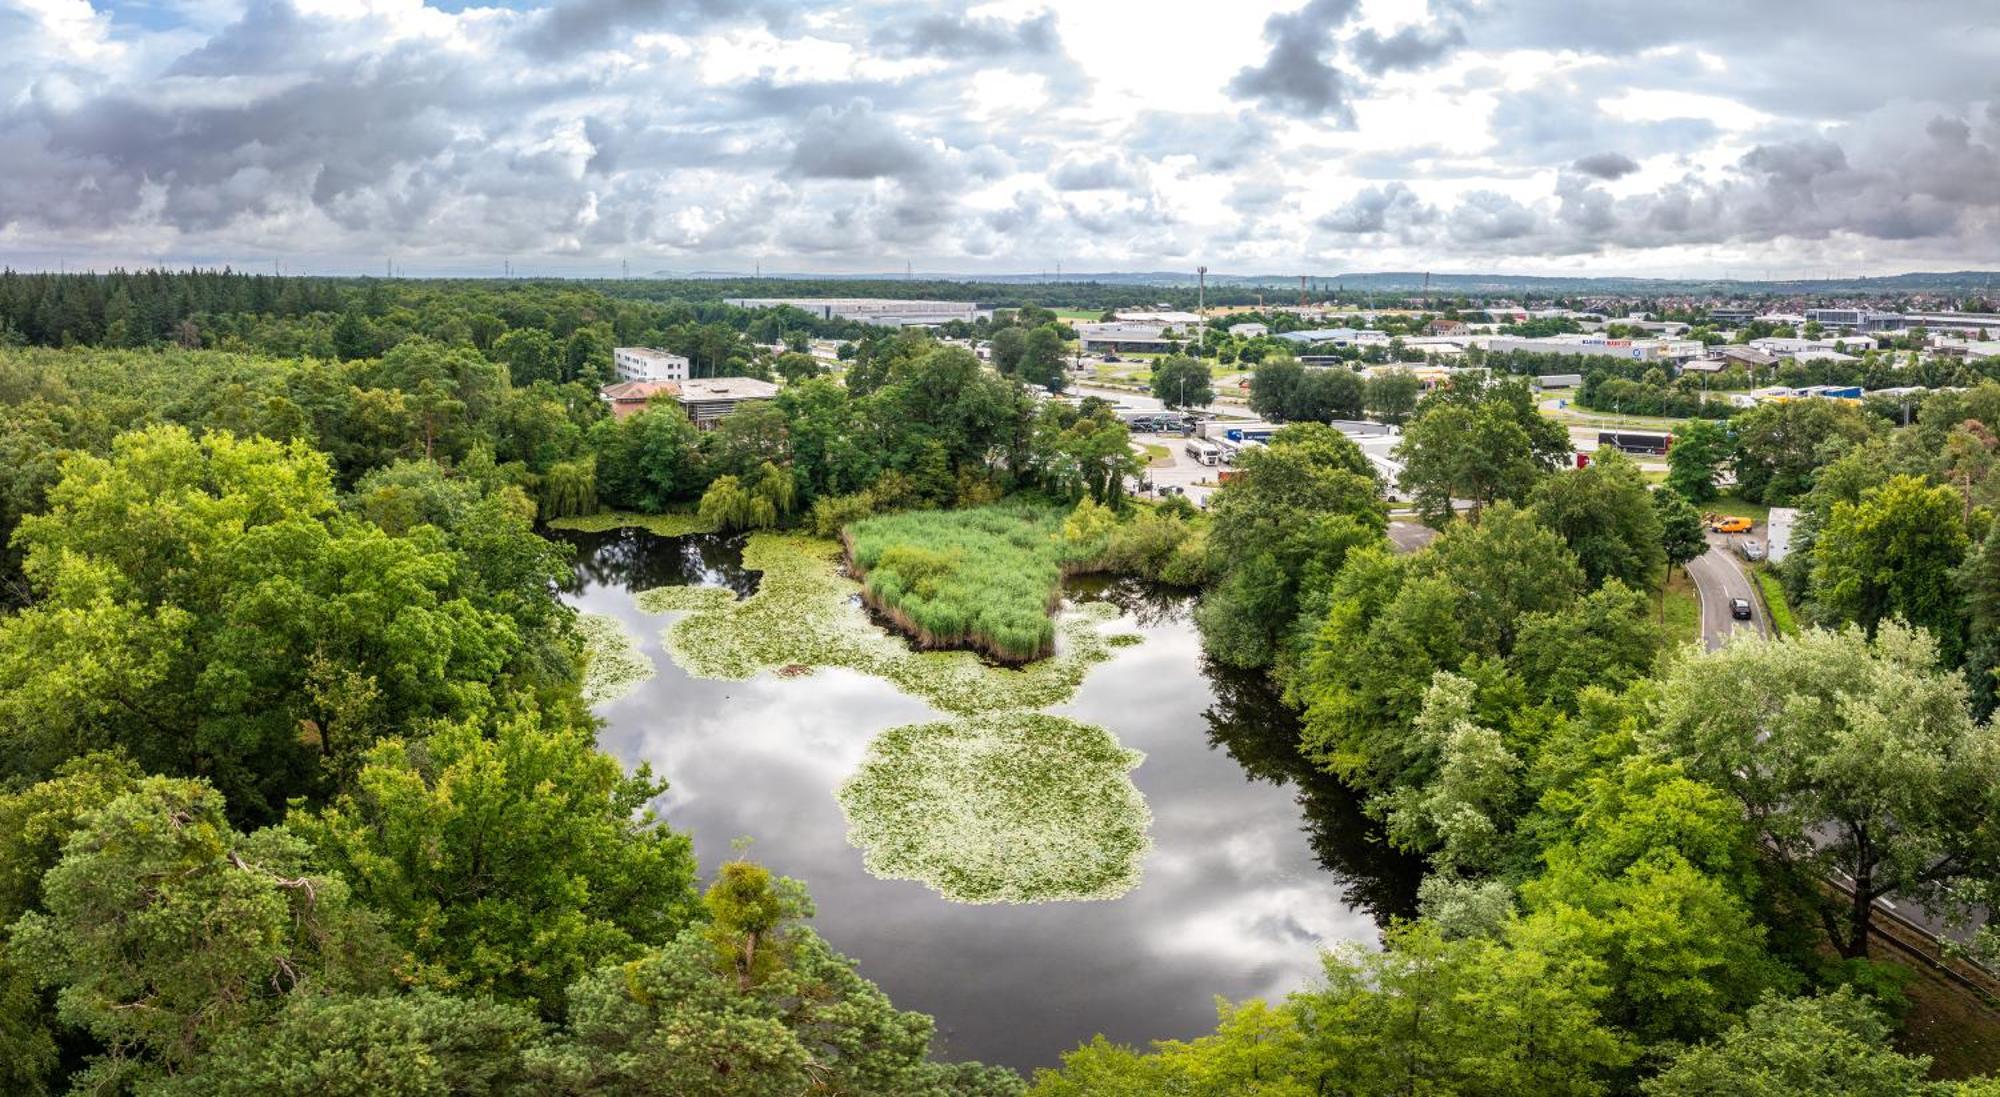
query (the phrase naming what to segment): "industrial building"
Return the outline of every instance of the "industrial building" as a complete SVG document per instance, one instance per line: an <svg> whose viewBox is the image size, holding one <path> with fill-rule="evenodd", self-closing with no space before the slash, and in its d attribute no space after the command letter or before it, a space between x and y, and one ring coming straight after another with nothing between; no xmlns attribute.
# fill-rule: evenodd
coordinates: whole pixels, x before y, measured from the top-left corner
<svg viewBox="0 0 2000 1097"><path fill-rule="evenodd" d="M874 299L826 299L743 298L725 300L726 305L748 309L790 307L824 319L838 319L889 327L936 327L955 320L970 323L980 318L991 318L993 310L968 302Z"/></svg>
<svg viewBox="0 0 2000 1097"><path fill-rule="evenodd" d="M1079 323L1074 325L1083 352L1115 351L1137 349L1153 351L1168 349L1185 341L1175 330L1158 323L1116 321L1096 323Z"/></svg>
<svg viewBox="0 0 2000 1097"><path fill-rule="evenodd" d="M1601 336L1572 334L1538 338L1496 336L1485 340L1485 348L1490 354L1515 352L1593 357L1611 357L1629 360L1655 362L1682 362L1702 357L1705 346L1696 340L1647 340L1613 339Z"/></svg>
<svg viewBox="0 0 2000 1097"><path fill-rule="evenodd" d="M1276 337L1302 346L1329 344L1339 347L1381 345L1387 346L1391 338L1386 332L1341 327L1343 328L1317 329L1281 333Z"/></svg>
<svg viewBox="0 0 2000 1097"><path fill-rule="evenodd" d="M688 379L690 367L689 359L652 348L638 347L620 347L613 350L615 373L622 381L639 382L678 382Z"/></svg>
<svg viewBox="0 0 2000 1097"><path fill-rule="evenodd" d="M1903 327L1922 327L1931 332L1950 332L1975 334L1985 331L1989 336L2000 335L2000 314L1959 312L1943 312L1939 313L1911 313L1902 315Z"/></svg>
<svg viewBox="0 0 2000 1097"><path fill-rule="evenodd" d="M1859 308L1809 308L1804 311L1805 322L1863 332L1897 330L1905 326L1906 319L1904 315Z"/></svg>

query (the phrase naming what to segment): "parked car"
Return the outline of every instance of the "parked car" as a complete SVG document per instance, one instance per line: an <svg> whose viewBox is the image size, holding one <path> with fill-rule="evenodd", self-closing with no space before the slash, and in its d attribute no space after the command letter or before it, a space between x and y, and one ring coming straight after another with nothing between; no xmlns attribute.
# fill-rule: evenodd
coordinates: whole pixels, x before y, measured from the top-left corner
<svg viewBox="0 0 2000 1097"><path fill-rule="evenodd" d="M1746 539L1738 546L1741 554L1746 561L1762 561L1765 556L1765 551L1760 542L1754 539Z"/></svg>
<svg viewBox="0 0 2000 1097"><path fill-rule="evenodd" d="M1735 598L1730 601L1731 617L1737 620L1751 620L1753 616L1752 606L1748 599Z"/></svg>
<svg viewBox="0 0 2000 1097"><path fill-rule="evenodd" d="M1754 522L1748 518L1729 516L1717 516L1711 519L1710 529L1714 532L1725 534L1746 533L1754 529Z"/></svg>

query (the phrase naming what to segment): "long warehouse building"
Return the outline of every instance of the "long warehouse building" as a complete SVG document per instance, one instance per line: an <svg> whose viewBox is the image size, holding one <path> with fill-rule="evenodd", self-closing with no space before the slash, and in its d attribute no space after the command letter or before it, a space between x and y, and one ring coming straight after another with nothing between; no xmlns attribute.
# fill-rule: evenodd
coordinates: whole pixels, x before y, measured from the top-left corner
<svg viewBox="0 0 2000 1097"><path fill-rule="evenodd" d="M749 309L791 307L825 319L839 319L890 327L933 327L955 320L970 323L981 317L991 318L992 310L970 302L870 299L829 299L742 298L725 300L727 305Z"/></svg>

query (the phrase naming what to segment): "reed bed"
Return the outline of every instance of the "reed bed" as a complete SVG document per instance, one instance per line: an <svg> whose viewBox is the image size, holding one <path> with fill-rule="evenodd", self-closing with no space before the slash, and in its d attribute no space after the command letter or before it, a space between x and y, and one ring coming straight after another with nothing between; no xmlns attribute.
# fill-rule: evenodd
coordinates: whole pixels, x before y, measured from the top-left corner
<svg viewBox="0 0 2000 1097"><path fill-rule="evenodd" d="M926 649L973 647L1005 662L1022 663L1046 657L1055 649L1056 629L1051 616L1060 599L1060 585L1065 574L1086 569L1104 553L1101 542L1078 546L1064 537L1065 511L1047 507L1003 505L950 511L913 511L867 519L848 526L842 535L851 569L862 578L867 602Z"/></svg>
<svg viewBox="0 0 2000 1097"><path fill-rule="evenodd" d="M762 533L750 536L744 550L744 566L762 573L757 593L739 602L730 591L716 588L668 587L640 593L636 601L646 612L683 614L665 630L665 647L676 662L696 677L739 681L790 667L845 667L876 676L948 713L972 714L1043 708L1069 700L1091 667L1109 657L1114 640L1102 627L1119 616L1116 606L1094 602L1063 613L1055 624L1057 639L1054 655L1019 668L992 665L970 651L915 651L871 621L859 603L860 585L839 572L837 542L797 535Z"/></svg>
<svg viewBox="0 0 2000 1097"><path fill-rule="evenodd" d="M1123 747L1103 728L1044 713L1010 712L892 728L876 738L858 770L838 791L852 843L863 851L865 867L878 876L922 882L952 901L967 903L1025 903L1116 898L1137 885L1149 843L1150 811L1128 774L1144 756Z"/></svg>

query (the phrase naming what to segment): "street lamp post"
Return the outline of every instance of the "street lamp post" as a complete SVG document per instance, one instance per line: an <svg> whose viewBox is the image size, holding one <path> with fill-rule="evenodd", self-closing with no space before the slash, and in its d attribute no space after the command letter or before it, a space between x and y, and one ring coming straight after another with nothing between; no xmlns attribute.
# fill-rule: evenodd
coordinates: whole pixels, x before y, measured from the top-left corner
<svg viewBox="0 0 2000 1097"><path fill-rule="evenodd" d="M1205 356L1205 333L1206 329L1205 314L1205 283L1206 265L1198 266L1198 355Z"/></svg>

